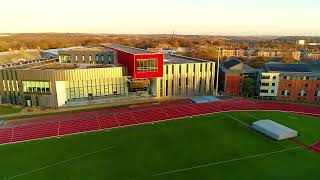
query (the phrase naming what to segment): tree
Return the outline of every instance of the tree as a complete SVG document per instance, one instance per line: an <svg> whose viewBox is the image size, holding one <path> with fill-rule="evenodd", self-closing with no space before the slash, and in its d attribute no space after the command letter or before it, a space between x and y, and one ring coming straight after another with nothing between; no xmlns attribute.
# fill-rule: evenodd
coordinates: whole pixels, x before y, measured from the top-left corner
<svg viewBox="0 0 320 180"><path fill-rule="evenodd" d="M253 78L245 78L244 81L244 90L243 88L244 96L248 97L253 96L254 96L255 92L255 79Z"/></svg>

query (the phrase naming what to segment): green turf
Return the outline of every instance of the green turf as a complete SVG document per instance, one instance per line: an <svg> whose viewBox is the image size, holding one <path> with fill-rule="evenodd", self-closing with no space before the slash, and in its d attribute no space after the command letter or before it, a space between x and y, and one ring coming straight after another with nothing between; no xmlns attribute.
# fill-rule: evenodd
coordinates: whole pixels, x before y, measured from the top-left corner
<svg viewBox="0 0 320 180"><path fill-rule="evenodd" d="M143 180L172 180L181 179L185 180L238 179L260 179L264 180L291 179L320 179L319 167L320 156L304 148L295 149L290 151L235 161L156 176L156 174L186 168L260 154L284 150L290 148L298 147L297 145L288 141L275 142L249 129L242 124L229 118L225 112L211 116L205 116L160 123L115 129L108 131L104 131L64 137L10 145L0 146L0 178L43 180L82 179ZM319 119L276 112L272 113L258 112L250 113L240 112L228 114L244 122L250 122L255 119L267 117L274 120L284 122L304 130L300 139L307 142L314 140L316 135L320 133L314 133L315 129L311 129L312 126L316 128L320 125Z"/></svg>
<svg viewBox="0 0 320 180"><path fill-rule="evenodd" d="M22 108L19 106L0 106L0 115L11 114L20 112Z"/></svg>

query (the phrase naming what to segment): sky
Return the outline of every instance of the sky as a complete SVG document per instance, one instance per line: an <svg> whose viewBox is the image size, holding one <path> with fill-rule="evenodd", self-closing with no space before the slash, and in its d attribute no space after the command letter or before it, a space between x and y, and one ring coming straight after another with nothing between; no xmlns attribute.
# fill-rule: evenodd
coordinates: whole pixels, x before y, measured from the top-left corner
<svg viewBox="0 0 320 180"><path fill-rule="evenodd" d="M320 0L0 0L0 33L27 33L50 32L91 33L134 34L171 34L173 31L178 34L222 35L320 35Z"/></svg>

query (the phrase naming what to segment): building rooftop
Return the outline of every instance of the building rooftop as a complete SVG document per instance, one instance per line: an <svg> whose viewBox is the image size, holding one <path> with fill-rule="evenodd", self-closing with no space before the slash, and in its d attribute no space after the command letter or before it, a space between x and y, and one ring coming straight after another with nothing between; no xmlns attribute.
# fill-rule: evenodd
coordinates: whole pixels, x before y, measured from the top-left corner
<svg viewBox="0 0 320 180"><path fill-rule="evenodd" d="M307 61L305 62L311 71L315 72L319 72L320 74L320 61Z"/></svg>
<svg viewBox="0 0 320 180"><path fill-rule="evenodd" d="M164 54L164 63L167 64L176 64L193 63L198 63L209 62L206 60L193 58L184 56L180 56L169 53L165 53L167 54Z"/></svg>
<svg viewBox="0 0 320 180"><path fill-rule="evenodd" d="M229 69L234 66L242 63L240 60L236 59L232 59L232 60L224 62L222 65L225 69Z"/></svg>
<svg viewBox="0 0 320 180"><path fill-rule="evenodd" d="M232 59L221 64L220 67L223 69L221 70L229 69L239 64L243 64L242 65L241 67L240 65L238 69L233 69L236 70L243 70L244 73L254 73L258 71L259 71L259 70L252 67L247 64L242 62L242 61L239 60L234 58L235 59Z"/></svg>
<svg viewBox="0 0 320 180"><path fill-rule="evenodd" d="M65 52L78 52L76 51L83 52L83 51L90 52L100 52L109 51L113 51L112 49L108 49L99 47L91 47L82 46L78 47L66 48L58 50L58 53Z"/></svg>
<svg viewBox="0 0 320 180"><path fill-rule="evenodd" d="M132 54L160 54L158 53L153 52L143 49L141 49L127 46L115 44L109 44L105 45L102 45L109 48L118 50L126 52Z"/></svg>
<svg viewBox="0 0 320 180"><path fill-rule="evenodd" d="M265 64L265 69L266 71L281 72L300 72L305 73L312 72L309 67L305 64L300 63L298 64L292 64L274 63L269 63Z"/></svg>
<svg viewBox="0 0 320 180"><path fill-rule="evenodd" d="M22 65L14 67L12 67L16 69L27 70L35 69L42 70L50 70L77 69L82 69L99 68L118 67L123 67L119 64L81 64L65 63L61 63L53 61L47 61L45 62L41 62L29 64Z"/></svg>

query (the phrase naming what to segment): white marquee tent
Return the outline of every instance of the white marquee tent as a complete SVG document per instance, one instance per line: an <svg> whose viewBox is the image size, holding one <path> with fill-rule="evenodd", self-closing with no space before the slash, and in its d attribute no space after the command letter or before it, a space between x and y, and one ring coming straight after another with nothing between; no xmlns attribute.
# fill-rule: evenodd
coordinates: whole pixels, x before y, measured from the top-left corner
<svg viewBox="0 0 320 180"><path fill-rule="evenodd" d="M280 140L287 139L298 136L298 132L280 124L275 122L271 120L260 120L258 121L257 121L252 124L252 128L257 131L275 140Z"/></svg>

